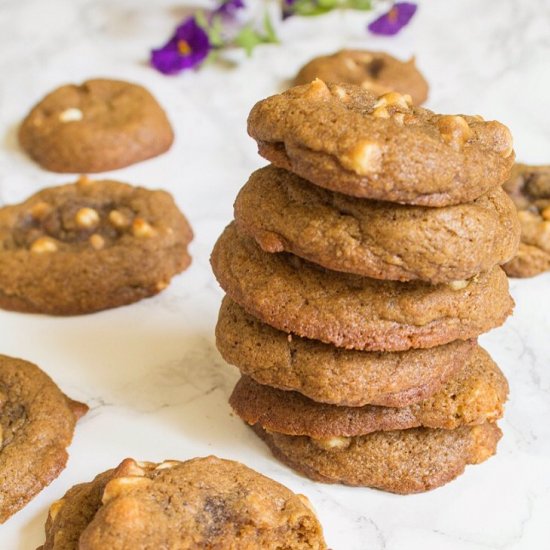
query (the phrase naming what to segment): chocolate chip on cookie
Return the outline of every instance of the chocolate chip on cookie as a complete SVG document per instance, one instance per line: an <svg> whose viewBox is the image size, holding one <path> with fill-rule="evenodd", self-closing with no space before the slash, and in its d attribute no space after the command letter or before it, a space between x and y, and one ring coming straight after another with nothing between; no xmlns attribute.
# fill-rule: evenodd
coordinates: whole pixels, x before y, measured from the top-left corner
<svg viewBox="0 0 550 550"><path fill-rule="evenodd" d="M171 460L157 464L126 459L115 469L99 475L93 481L72 487L63 498L52 505L46 525L46 541L41 550L104 550L108 548L282 548L322 550L326 548L321 527L307 498L293 493L285 487L237 462L219 459L211 456L182 462Z"/></svg>
<svg viewBox="0 0 550 550"><path fill-rule="evenodd" d="M466 425L476 425L495 421L502 417L504 404L508 394L508 384L504 376L487 352L478 346L467 362L464 368L446 383L444 387L423 401L404 407L384 407L368 405L361 407L348 407L317 403L296 392L285 391L260 384L245 376L239 380L230 399L230 404L237 415L250 425L259 425L267 431L292 435L303 435L320 440L329 440L334 437L356 437L379 431L403 430L419 427L453 429Z"/></svg>
<svg viewBox="0 0 550 550"><path fill-rule="evenodd" d="M483 462L495 453L497 444L502 434L496 424L487 423L476 426L463 426L454 430L422 428L384 432L380 431L366 435L349 438L335 438L331 441L317 441L306 436L292 436L276 433L270 433L259 426L253 426L254 430L266 443L277 458L295 470L314 480L327 483L341 483L354 486L366 486L401 494L415 493L430 490L445 484L459 476L468 464L477 464Z"/></svg>
<svg viewBox="0 0 550 550"><path fill-rule="evenodd" d="M387 201L428 206L443 206L472 201L501 184L508 178L514 157L510 131L502 124L495 121L486 122L480 117L461 115L439 115L413 105L410 96L392 92L378 97L357 86L329 84L316 80L310 84L293 88L283 93L261 101L254 106L248 118L248 132L258 143L260 154L279 167L287 169L320 186L349 195Z"/></svg>
<svg viewBox="0 0 550 550"><path fill-rule="evenodd" d="M461 281L433 286L422 282L405 283L372 279L326 270L290 254L271 254L263 252L253 240L238 233L234 224L230 224L220 237L213 250L211 261L216 278L228 295L248 312L264 322L278 329L341 347L377 351L402 351L414 348L427 348L447 343L457 339L469 339L503 323L512 310L513 302L509 294L507 278L501 268L497 267L468 281Z"/></svg>
<svg viewBox="0 0 550 550"><path fill-rule="evenodd" d="M427 99L428 91L428 84L416 66L414 57L404 62L386 53L362 50L342 50L332 54L314 58L301 68L294 81L294 85L301 85L309 83L317 78L326 82L337 83L343 83L357 85L378 95L394 91L404 94L409 94L416 105L420 105Z"/></svg>
<svg viewBox="0 0 550 550"><path fill-rule="evenodd" d="M23 122L19 132L19 139L22 147L37 162L46 169L57 172L99 172L121 168L159 155L169 149L174 139L173 132L165 113L152 95L142 86L122 81L101 79L87 81L80 85L65 85L51 92L32 109Z"/></svg>
<svg viewBox="0 0 550 550"><path fill-rule="evenodd" d="M192 232L187 221L169 194L163 191L153 191L114 181L91 181L84 176L77 183L44 189L20 204L0 208L0 307L11 310L62 315L82 314L131 303L159 292L166 287L173 276L187 268L190 262L187 246L192 238Z"/></svg>
<svg viewBox="0 0 550 550"><path fill-rule="evenodd" d="M268 252L290 252L330 269L381 279L402 280L421 280L437 283L468 279L510 259L517 249L520 230L515 207L504 191L498 187L470 203L440 208L401 205L355 198L320 188L285 170L269 166L253 173L246 185L241 189L235 204L235 220L240 229L255 238L262 249Z"/></svg>
<svg viewBox="0 0 550 550"><path fill-rule="evenodd" d="M390 407L404 407L423 400L441 389L452 376L463 368L475 349L474 342L458 340L448 344L428 349L419 349L393 353L347 350L313 340L306 339L277 330L247 314L245 310L226 296L223 300L216 329L216 344L223 358L260 384L264 384L284 390L294 390L318 402L343 406L358 407L368 404Z"/></svg>
<svg viewBox="0 0 550 550"><path fill-rule="evenodd" d="M523 164L516 164L513 169L511 178L504 184L505 190L509 193L517 208L521 226L521 241L517 255L503 267L510 277L531 277L550 270L550 166L531 166Z"/></svg>
<svg viewBox="0 0 550 550"><path fill-rule="evenodd" d="M23 360L0 355L0 523L5 522L9 517L22 508L38 493L55 479L65 467L68 457L66 449L71 442L76 421L89 410L86 405L73 401L63 394L50 377L35 365Z"/></svg>

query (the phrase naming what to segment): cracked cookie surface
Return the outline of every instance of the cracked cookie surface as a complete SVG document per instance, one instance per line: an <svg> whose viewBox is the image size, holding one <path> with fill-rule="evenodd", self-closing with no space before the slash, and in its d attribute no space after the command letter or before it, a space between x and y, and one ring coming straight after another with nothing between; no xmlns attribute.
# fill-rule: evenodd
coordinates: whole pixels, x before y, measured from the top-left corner
<svg viewBox="0 0 550 550"><path fill-rule="evenodd" d="M419 349L393 353L347 350L277 330L246 313L243 308L226 296L222 303L216 328L216 344L223 358L259 383L281 389L297 391L315 401L335 405L357 407L369 404L390 407L402 407L421 401L436 392L456 373L462 369L474 350L474 342L458 340L448 344L428 349Z"/></svg>
<svg viewBox="0 0 550 550"><path fill-rule="evenodd" d="M504 184L505 190L509 193L517 208L521 226L521 239L517 255L503 267L510 277L531 277L550 270L550 165L535 166L516 164L513 169L511 178Z"/></svg>
<svg viewBox="0 0 550 550"><path fill-rule="evenodd" d="M0 307L18 311L66 315L87 313L131 303L159 292L166 287L173 276L187 268L190 262L187 246L192 238L190 226L167 192L153 191L110 180L94 181L82 176L77 183L44 189L20 204L0 208Z"/></svg>
<svg viewBox="0 0 550 550"><path fill-rule="evenodd" d="M438 115L420 107L413 107L410 97L393 92L378 97L356 86L328 84L316 79L312 84L300 86L258 102L253 108L248 119L248 133L257 141L260 154L277 166L287 169L320 186L349 195L393 202L430 206L445 206L474 200L508 179L514 158L511 134L505 126L495 121L484 121L480 117L461 115Z"/></svg>
<svg viewBox="0 0 550 550"><path fill-rule="evenodd" d="M65 467L68 457L66 449L71 442L76 421L88 410L86 405L73 401L63 394L50 377L35 365L23 360L0 355L0 523L4 522L13 514L22 508L38 493L55 479Z"/></svg>
<svg viewBox="0 0 550 550"><path fill-rule="evenodd" d="M19 131L19 140L24 150L45 169L57 172L91 173L118 169L157 156L169 149L174 139L173 132L165 113L152 95L142 86L122 81L102 79L88 80L80 85L65 85L51 92L32 109L23 122Z"/></svg>
<svg viewBox="0 0 550 550"><path fill-rule="evenodd" d="M404 62L384 52L380 52L361 50L341 50L332 54L314 58L301 68L294 80L294 85L301 85L306 84L318 78L326 82L337 83L344 83L357 85L377 95L394 91L411 96L414 104L420 105L427 99L428 91L428 84L416 66L414 57Z"/></svg>
<svg viewBox="0 0 550 550"><path fill-rule="evenodd" d="M513 301L508 291L508 282L505 274L499 266L458 286L442 284L434 286L423 282L408 282L382 281L327 270L287 253L271 254L262 251L253 239L239 234L234 224L230 224L219 238L212 253L211 262L216 278L228 295L251 315L278 329L341 347L377 351L402 351L414 348L426 348L444 344L459 339L469 339L500 325L512 311Z"/></svg>
<svg viewBox="0 0 550 550"><path fill-rule="evenodd" d="M468 279L510 259L517 251L520 229L514 205L503 190L498 187L471 203L439 208L400 205L351 197L320 188L285 170L269 166L253 173L246 185L241 189L235 203L235 220L241 230L254 237L263 250L270 252L287 251L330 269L381 279L400 280L422 280L433 283L458 281Z"/></svg>
<svg viewBox="0 0 550 550"><path fill-rule="evenodd" d="M359 436L379 431L403 430L417 427L455 429L465 425L477 425L498 420L502 416L509 389L505 377L486 351L478 346L462 370L446 383L443 388L421 402L400 408L375 406L351 407L330 405L317 403L296 392L289 392L258 384L248 377L242 376L230 397L230 404L238 416L248 424L261 426L264 430L289 435L304 435L330 443L335 438L335 444L345 444L350 437Z"/></svg>
<svg viewBox="0 0 550 550"><path fill-rule="evenodd" d="M322 529L306 497L294 494L285 487L239 463L210 456L182 462L172 460L157 464L126 459L115 469L99 475L93 481L75 486L59 501L51 507L46 526L46 541L41 550L102 550L109 548L133 550L137 548L169 548L175 550L210 548L250 550L260 548L326 549Z"/></svg>

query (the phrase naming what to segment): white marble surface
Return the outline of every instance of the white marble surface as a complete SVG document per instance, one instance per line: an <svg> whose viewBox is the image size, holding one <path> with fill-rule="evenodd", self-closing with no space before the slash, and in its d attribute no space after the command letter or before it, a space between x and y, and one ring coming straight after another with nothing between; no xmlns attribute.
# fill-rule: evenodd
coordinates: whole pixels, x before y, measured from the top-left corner
<svg viewBox="0 0 550 550"><path fill-rule="evenodd" d="M363 33L365 15L336 13L316 20L291 20L280 30L283 45L260 48L252 60L243 59L238 68L209 67L199 73L167 78L146 67L148 49L163 42L185 10L186 2L131 0L0 0L0 204L18 201L44 186L69 181L68 177L42 171L22 154L15 141L16 127L30 106L49 90L60 84L96 76L119 77L146 84L165 106L175 126L178 139L169 154L112 174L123 181L171 190L194 226L193 266L159 296L128 307L89 316L63 319L0 312L0 352L33 360L49 373L70 396L87 402L92 410L78 425L66 471L24 509L0 528L0 547L4 550L33 550L41 541L47 506L74 483L88 479L127 456L150 460L185 458L212 453L241 461L310 497L325 527L327 541L334 550L547 550L550 545L550 275L511 283L517 306L514 315L504 326L481 339L510 379L511 389L498 455L481 466L470 467L460 479L431 493L405 497L369 490L316 484L297 476L274 460L253 434L231 415L227 399L238 374L222 361L214 347L213 330L221 295L207 262L214 240L231 217L233 199L249 173L262 163L245 131L246 114L255 101L278 90L304 61L315 54L346 46L384 49L404 57L415 53L433 88L428 106L446 112L477 113L502 120L514 131L518 158L532 162L550 162L550 17L548 0L434 0L423 2L413 25L396 38L373 38Z"/></svg>

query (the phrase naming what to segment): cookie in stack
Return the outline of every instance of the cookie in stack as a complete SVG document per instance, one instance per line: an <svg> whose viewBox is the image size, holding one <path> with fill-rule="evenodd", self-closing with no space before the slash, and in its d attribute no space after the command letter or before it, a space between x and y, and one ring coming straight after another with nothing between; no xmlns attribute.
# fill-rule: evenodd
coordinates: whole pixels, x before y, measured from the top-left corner
<svg viewBox="0 0 550 550"><path fill-rule="evenodd" d="M481 462L494 453L501 433L495 422L502 414L509 387L502 373L475 339L478 335L502 324L513 308L506 276L499 266L513 256L518 245L519 225L513 204L501 187L513 163L512 137L505 126L476 117L439 115L413 106L409 96L392 93L377 97L355 85L330 85L318 80L257 103L249 117L249 133L258 142L260 153L274 164L255 172L237 197L234 221L219 238L212 255L213 270L225 293L216 331L218 348L226 360L240 368L242 375L230 399L233 408L286 464L315 480L374 487L401 494L434 489L459 475L467 465Z"/></svg>

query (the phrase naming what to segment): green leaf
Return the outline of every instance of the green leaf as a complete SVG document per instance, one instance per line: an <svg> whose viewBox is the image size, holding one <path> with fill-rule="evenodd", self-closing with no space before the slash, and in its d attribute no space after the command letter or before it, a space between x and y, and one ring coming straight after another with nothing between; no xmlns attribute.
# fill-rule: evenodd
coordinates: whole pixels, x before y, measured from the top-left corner
<svg viewBox="0 0 550 550"><path fill-rule="evenodd" d="M266 11L264 15L264 27L265 33L264 42L269 43L278 43L279 41L269 13Z"/></svg>
<svg viewBox="0 0 550 550"><path fill-rule="evenodd" d="M194 17L195 21L199 27L206 31L208 30L208 20L203 10L199 10L194 13Z"/></svg>
<svg viewBox="0 0 550 550"><path fill-rule="evenodd" d="M254 48L263 42L262 36L258 34L250 24L242 28L236 36L234 40L236 45L243 48L249 57L252 53Z"/></svg>
<svg viewBox="0 0 550 550"><path fill-rule="evenodd" d="M297 0L292 6L292 10L296 15L307 16L312 16L321 15L330 11L335 8L337 4L337 0L320 0L319 3L314 0ZM324 4L328 5L322 5L321 1Z"/></svg>
<svg viewBox="0 0 550 550"><path fill-rule="evenodd" d="M219 16L214 16L212 19L211 26L206 29L209 39L210 43L215 47L221 47L224 45L223 34L222 36L223 27L222 18Z"/></svg>
<svg viewBox="0 0 550 550"><path fill-rule="evenodd" d="M350 9L360 10L364 11L368 11L372 10L372 1L370 0L348 0L347 4Z"/></svg>

